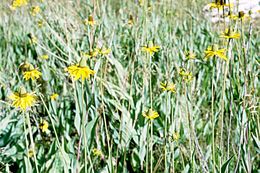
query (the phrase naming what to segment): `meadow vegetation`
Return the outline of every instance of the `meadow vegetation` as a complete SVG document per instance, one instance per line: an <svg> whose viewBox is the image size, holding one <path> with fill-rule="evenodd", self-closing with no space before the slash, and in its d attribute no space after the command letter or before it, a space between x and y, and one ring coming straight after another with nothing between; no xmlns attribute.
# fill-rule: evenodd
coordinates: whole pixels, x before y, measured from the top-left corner
<svg viewBox="0 0 260 173"><path fill-rule="evenodd" d="M90 173L97 172L109 173L120 172L143 172L147 173L166 172L211 172L215 173L234 172L259 172L260 167L259 112L260 87L259 30L256 20L252 20L247 12L229 13L229 22L211 23L202 13L203 6L211 2L204 0L93 0L18 0L8 1L4 0L0 5L0 172L40 173L45 172L57 173L62 172ZM219 0L210 7L219 9L220 17L224 7L232 11L233 7L227 2Z"/></svg>

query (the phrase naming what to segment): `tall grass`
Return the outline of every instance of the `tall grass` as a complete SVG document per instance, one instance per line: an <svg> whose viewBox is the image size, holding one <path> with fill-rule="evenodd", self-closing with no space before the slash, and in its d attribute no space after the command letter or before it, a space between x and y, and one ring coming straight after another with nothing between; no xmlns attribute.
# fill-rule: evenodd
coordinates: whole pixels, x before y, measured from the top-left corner
<svg viewBox="0 0 260 173"><path fill-rule="evenodd" d="M12 11L8 6L12 3L5 1L0 4L0 150L0 172L36 172L38 167L39 172L209 172L258 172L260 160L259 121L260 75L259 54L259 29L253 20L213 24L203 17L202 7L209 2L188 0L180 1L169 0L145 1L140 5L139 1L94 0L56 1L45 0L45 1L31 1L25 6ZM112 52L106 56L99 56L88 59L88 66L95 71L95 76L85 81L74 81L64 69L72 64L78 63L84 54L102 46L110 48ZM24 114L20 110L13 107L7 96L17 89L24 85L28 91L35 91L39 102ZM42 72L42 77L36 81L24 81L20 66L23 62L30 62ZM227 49L227 61L214 57L206 61L204 51L212 43ZM225 41L218 35L230 26L240 33L241 39ZM151 41L161 49L151 56L142 51L142 47L147 45ZM174 82L176 89L176 93L162 91L160 82ZM161 115L153 120L146 119L141 113L151 108ZM193 79L187 83L179 73L182 67L193 74ZM49 134L40 129L40 119L45 119L49 124ZM87 19L89 15L93 15L95 22L94 27L84 25L83 19ZM41 12L35 16L30 15L31 6L41 6ZM196 59L188 59L185 55L186 50L196 54ZM57 100L50 100L52 93L60 95ZM33 44L29 40L32 35L37 38L37 43ZM128 24L130 15L133 15L133 25ZM29 155L29 149L34 150L35 158ZM48 59L40 58L47 53ZM43 22L43 27L38 26L39 21ZM92 151L101 151L99 154Z"/></svg>

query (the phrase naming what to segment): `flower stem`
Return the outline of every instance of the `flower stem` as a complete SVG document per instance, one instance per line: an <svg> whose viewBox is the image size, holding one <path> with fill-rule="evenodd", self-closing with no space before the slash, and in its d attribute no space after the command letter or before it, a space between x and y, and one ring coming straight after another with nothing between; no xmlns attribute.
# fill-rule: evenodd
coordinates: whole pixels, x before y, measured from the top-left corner
<svg viewBox="0 0 260 173"><path fill-rule="evenodd" d="M153 109L153 102L152 87L152 58L153 57L149 56L149 64L150 76L149 80L150 94L150 99L151 109ZM150 147L150 172L153 173L153 121L151 121L151 132Z"/></svg>
<svg viewBox="0 0 260 173"><path fill-rule="evenodd" d="M150 147L150 172L153 173L153 121L152 120L150 121L151 125L151 132Z"/></svg>
<svg viewBox="0 0 260 173"><path fill-rule="evenodd" d="M39 173L38 166L37 158L36 157L35 144L33 138L32 130L29 116L29 113L26 113L26 118L28 126L29 131L30 141L32 146L33 154L35 162L36 172Z"/></svg>
<svg viewBox="0 0 260 173"><path fill-rule="evenodd" d="M81 124L82 128L84 143L84 164L85 172L88 172L87 165L87 142L86 131L86 127L85 127L87 123L86 121L87 121L85 116L84 113L84 96L83 85L84 81L82 81L81 84L81 95L82 99L81 97L82 114L82 123L81 121L82 125Z"/></svg>
<svg viewBox="0 0 260 173"><path fill-rule="evenodd" d="M25 113L23 110L24 124L23 122L24 128L25 138L26 142L26 146L27 154L26 153L28 161L29 162L30 162L29 155L29 147L28 149L29 143L27 137L26 123L26 120Z"/></svg>
<svg viewBox="0 0 260 173"><path fill-rule="evenodd" d="M112 170L110 170L108 171L115 172L117 172L117 168L116 166L115 171L114 170L112 162L112 158L111 154L112 144L110 147L110 138L108 130L108 126L107 126L105 110L104 95L104 88L103 86L105 85L101 85L101 89L100 92L101 96L101 100L102 116L103 122L105 126L106 139L108 146L109 159L111 167ZM106 81L107 68L108 64L108 60L107 59L105 63L104 72L102 73L101 82L102 80ZM118 145L117 149L118 151L118 147L119 147ZM110 167L108 168L110 169ZM120 128L121 130L121 127ZM116 158L117 160L117 157Z"/></svg>
<svg viewBox="0 0 260 173"><path fill-rule="evenodd" d="M61 148L61 144L60 144L56 129L54 123L54 122L49 111L49 110L46 105L44 101L42 96L40 94L39 96L46 110L52 125L52 127L54 131L55 136L57 141L58 147L61 153L64 160L64 164L66 169L68 170L68 166L66 160L62 149Z"/></svg>
<svg viewBox="0 0 260 173"><path fill-rule="evenodd" d="M164 157L165 161L165 171L166 173L168 168L167 161L167 127L168 129L167 124L167 118L168 112L167 114L168 106L168 95L166 95L166 109L165 122L164 135L165 139L163 140L165 140L165 144L164 149L165 147L164 151L165 149L165 159Z"/></svg>
<svg viewBox="0 0 260 173"><path fill-rule="evenodd" d="M212 82L211 93L212 94L211 97L211 107L212 123L212 157L213 163L212 170L213 168L213 173L215 173L215 134L214 136L215 128L215 122L214 107L214 74L215 70L213 66Z"/></svg>

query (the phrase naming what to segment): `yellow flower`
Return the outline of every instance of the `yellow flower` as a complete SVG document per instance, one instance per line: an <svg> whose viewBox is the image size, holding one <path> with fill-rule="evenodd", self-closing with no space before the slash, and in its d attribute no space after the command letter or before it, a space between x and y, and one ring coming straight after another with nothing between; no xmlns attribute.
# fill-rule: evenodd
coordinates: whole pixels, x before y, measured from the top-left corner
<svg viewBox="0 0 260 173"><path fill-rule="evenodd" d="M144 51L150 54L151 55L155 54L154 53L159 51L160 47L156 45L153 45L153 44L150 40L149 45L150 46L144 46L142 47L142 51Z"/></svg>
<svg viewBox="0 0 260 173"><path fill-rule="evenodd" d="M32 69L30 66L29 70L23 72L23 77L26 81L30 79L33 80L40 78L40 76L43 74L37 70L37 69L32 67Z"/></svg>
<svg viewBox="0 0 260 173"><path fill-rule="evenodd" d="M161 83L160 86L161 89L162 87L163 91L169 91L175 93L176 93L176 88L174 83Z"/></svg>
<svg viewBox="0 0 260 173"><path fill-rule="evenodd" d="M192 72L189 72L187 71L183 68L181 68L179 72L179 73L183 80L185 80L185 82L190 82L193 78Z"/></svg>
<svg viewBox="0 0 260 173"><path fill-rule="evenodd" d="M98 53L104 56L105 56L111 53L111 49L107 48L98 48L96 49Z"/></svg>
<svg viewBox="0 0 260 173"><path fill-rule="evenodd" d="M50 96L51 100L55 101L58 97L59 95L56 93L54 93Z"/></svg>
<svg viewBox="0 0 260 173"><path fill-rule="evenodd" d="M41 59L43 59L47 60L49 58L47 54L40 56Z"/></svg>
<svg viewBox="0 0 260 173"><path fill-rule="evenodd" d="M42 28L41 27L43 26L44 22L43 20L38 20L37 23L38 27Z"/></svg>
<svg viewBox="0 0 260 173"><path fill-rule="evenodd" d="M224 15L224 16L229 18L233 20L237 20L238 19L238 15L234 15L231 11L226 15Z"/></svg>
<svg viewBox="0 0 260 173"><path fill-rule="evenodd" d="M146 0L138 0L140 6L143 6L144 5L144 1Z"/></svg>
<svg viewBox="0 0 260 173"><path fill-rule="evenodd" d="M27 3L27 0L13 0L11 7L12 10L16 10L14 9L27 5L28 1Z"/></svg>
<svg viewBox="0 0 260 173"><path fill-rule="evenodd" d="M102 151L96 148L94 148L92 152L93 152L94 156L98 156L98 157L102 156Z"/></svg>
<svg viewBox="0 0 260 173"><path fill-rule="evenodd" d="M86 64L86 60L87 59L83 58L79 61L81 62L77 65L72 65L67 68L66 71L68 71L70 75L74 80L78 80L80 77L82 81L86 79L90 79L90 76L95 74L95 71L91 70Z"/></svg>
<svg viewBox="0 0 260 173"><path fill-rule="evenodd" d="M42 120L41 118L41 121L39 125L39 127L43 133L48 133L49 130L48 129L49 125L47 121L46 120Z"/></svg>
<svg viewBox="0 0 260 173"><path fill-rule="evenodd" d="M185 53L185 55L187 58L188 59L195 59L196 58L196 54L190 51L189 51Z"/></svg>
<svg viewBox="0 0 260 173"><path fill-rule="evenodd" d="M212 2L213 3L209 3L208 5L210 8L211 9L215 8L222 9L224 9L222 8L226 5L222 5Z"/></svg>
<svg viewBox="0 0 260 173"><path fill-rule="evenodd" d="M97 56L99 52L99 50L97 49L92 50L94 51L90 51L87 53L83 53L83 57L84 56L88 58L93 58Z"/></svg>
<svg viewBox="0 0 260 173"><path fill-rule="evenodd" d="M150 120L154 120L155 118L159 117L159 116L158 112L155 111L151 109L150 109L146 111L141 114L146 118Z"/></svg>
<svg viewBox="0 0 260 173"><path fill-rule="evenodd" d="M87 20L86 18L84 21L85 26L86 25L90 25L92 28L94 26L96 22L95 23L94 19L92 15L89 15Z"/></svg>
<svg viewBox="0 0 260 173"><path fill-rule="evenodd" d="M224 7L229 7L230 5L230 8L233 7L233 4L226 4L225 0L215 0L217 1L208 4L208 5L210 8L210 9L214 8L218 8L219 10L223 10Z"/></svg>
<svg viewBox="0 0 260 173"><path fill-rule="evenodd" d="M28 154L29 159L30 158L33 157L34 153L33 149L29 149Z"/></svg>
<svg viewBox="0 0 260 173"><path fill-rule="evenodd" d="M129 15L128 24L129 26L133 26L134 22L133 16L131 14Z"/></svg>
<svg viewBox="0 0 260 173"><path fill-rule="evenodd" d="M90 77L90 75L94 75L94 71L90 69L88 68L90 67L85 66L87 67L81 67L78 65L71 65L73 66L69 66L67 69L67 70L74 79L74 80L78 80L80 78L83 80L85 80L85 78L89 79Z"/></svg>
<svg viewBox="0 0 260 173"><path fill-rule="evenodd" d="M147 10L149 11L147 12L152 12L152 7L149 3Z"/></svg>
<svg viewBox="0 0 260 173"><path fill-rule="evenodd" d="M23 63L18 67L20 68L23 73L23 77L26 81L30 79L35 80L39 78L41 78L39 77L43 74L40 72L35 68L34 68L32 64L25 62Z"/></svg>
<svg viewBox="0 0 260 173"><path fill-rule="evenodd" d="M36 38L35 36L31 38L31 44L37 44L38 41L37 36Z"/></svg>
<svg viewBox="0 0 260 173"><path fill-rule="evenodd" d="M12 101L12 106L14 106L14 107L22 109L24 111L34 105L35 105L36 101L36 95L35 97L34 93L27 93L24 87L21 87L19 90L19 92L15 92L10 95L9 97Z"/></svg>
<svg viewBox="0 0 260 173"><path fill-rule="evenodd" d="M232 39L239 39L240 38L240 34L235 32L233 32L229 29L226 29L225 32L223 32L220 36L221 38Z"/></svg>
<svg viewBox="0 0 260 173"><path fill-rule="evenodd" d="M239 11L238 14L238 19L242 19L240 20L243 21L246 19L250 19L250 17L247 13L246 15L244 11Z"/></svg>
<svg viewBox="0 0 260 173"><path fill-rule="evenodd" d="M175 132L173 132L172 135L172 140L175 141L179 140L180 136L179 133Z"/></svg>
<svg viewBox="0 0 260 173"><path fill-rule="evenodd" d="M39 6L35 6L31 8L31 15L34 16L36 16L39 12L40 14L41 8Z"/></svg>
<svg viewBox="0 0 260 173"><path fill-rule="evenodd" d="M210 46L207 48L208 49L204 51L205 55L205 58L208 59L208 58L216 56L217 57L221 58L225 60L227 60L227 58L225 54L226 50L224 49L217 49L217 47L215 44L214 46Z"/></svg>
<svg viewBox="0 0 260 173"><path fill-rule="evenodd" d="M234 20L240 19L241 21L245 21L246 19L250 19L251 18L250 15L244 13L244 11L239 11L237 15L233 14L230 12L229 11L228 15L224 16L229 18L231 19Z"/></svg>

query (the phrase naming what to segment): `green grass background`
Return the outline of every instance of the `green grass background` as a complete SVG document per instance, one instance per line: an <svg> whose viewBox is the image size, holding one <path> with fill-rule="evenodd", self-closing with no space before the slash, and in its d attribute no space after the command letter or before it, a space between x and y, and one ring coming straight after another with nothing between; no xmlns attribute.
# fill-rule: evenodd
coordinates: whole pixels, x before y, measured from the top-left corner
<svg viewBox="0 0 260 173"><path fill-rule="evenodd" d="M141 172L235 172L259 172L260 153L259 128L260 69L259 60L259 30L256 22L252 21L219 24L212 24L204 15L202 10L207 1L196 1L188 0L178 1L170 0L150 1L142 7L134 0L59 1L44 0L44 2L32 1L25 7L13 11L8 8L11 2L3 1L0 5L0 153L0 172L36 172L33 158L27 159L25 137L29 133L23 129L24 119L21 112L11 106L7 95L21 86L26 86L27 90L41 94L53 120L60 144L60 149L47 111L41 101L29 112L36 149L39 172L76 172L77 168L81 172ZM101 45L103 45L113 50L108 57L98 57L89 61L88 65L97 72L93 78L84 84L82 93L80 82L73 84L64 68L79 61L82 53ZM210 44L217 44L221 47L228 46L217 36L228 26L236 28L241 35L240 40L234 40L229 48L228 61L215 58L205 61L203 52ZM153 121L153 168L151 169L150 156L147 147L151 136L147 133L149 122L142 116L142 112L151 107L159 113L160 117ZM84 165L83 147L77 164L77 152L82 114L88 117L86 126L88 156L87 165ZM36 82L25 82L18 65L26 61L31 63L42 72L42 78ZM151 40L162 49L151 58L151 67L149 57L140 49ZM176 84L176 94L163 92L160 88L160 82L171 81ZM190 83L184 83L178 73L181 67L191 71L194 77ZM40 117L49 121L50 134L46 135L39 130ZM86 27L82 21L92 14L97 23L94 28ZM34 17L29 14L30 6L39 5L43 11ZM189 50L197 54L196 60L187 60L184 53ZM28 34L32 34L38 38L38 44L31 45ZM93 148L102 150L102 157L94 156L92 152ZM49 96L54 92L59 94L58 101L51 101ZM134 16L134 24L131 28L127 23L130 14ZM181 137L174 141L170 138L175 131ZM44 20L44 25L40 29L37 25L37 20ZM44 54L48 54L49 60L38 58ZM81 94L85 103L82 108ZM250 32L250 23L252 25L251 36ZM151 92L153 100L151 105Z"/></svg>

